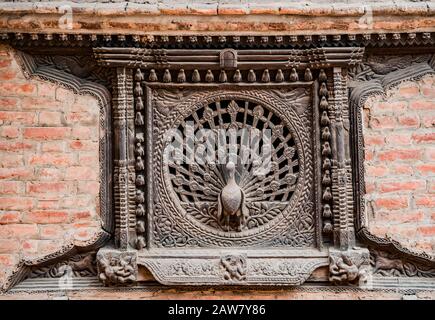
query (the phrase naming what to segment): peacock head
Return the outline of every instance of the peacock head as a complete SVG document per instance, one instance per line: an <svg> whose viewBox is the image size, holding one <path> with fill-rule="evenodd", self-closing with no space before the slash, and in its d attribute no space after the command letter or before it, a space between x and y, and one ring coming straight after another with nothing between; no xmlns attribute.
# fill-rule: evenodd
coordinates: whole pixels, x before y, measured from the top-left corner
<svg viewBox="0 0 435 320"><path fill-rule="evenodd" d="M226 169L230 178L234 178L235 169L235 165L234 162L230 161L226 164Z"/></svg>

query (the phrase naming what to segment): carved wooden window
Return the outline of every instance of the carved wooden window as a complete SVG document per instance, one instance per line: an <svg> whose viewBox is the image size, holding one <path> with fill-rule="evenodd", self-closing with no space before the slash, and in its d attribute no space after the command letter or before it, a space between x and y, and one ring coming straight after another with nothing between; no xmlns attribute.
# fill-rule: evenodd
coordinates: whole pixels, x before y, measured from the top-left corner
<svg viewBox="0 0 435 320"><path fill-rule="evenodd" d="M317 267L329 265L329 251L322 248L333 240L344 248L354 243L352 195L346 91L343 72L348 65L361 57L363 51L359 48L290 50L140 50L125 48L101 48L94 51L102 63L117 67L116 94L114 98L115 132L115 174L116 244L122 249L132 252L138 264L147 267L158 281L167 284L302 284ZM267 161L258 153L247 150L244 141L253 137L245 132L265 132L270 131L268 143L263 139L259 146L270 151ZM212 161L197 161L197 156L210 150L217 152ZM210 139L225 142L217 147L207 148ZM173 147L184 144L184 148Z"/></svg>
<svg viewBox="0 0 435 320"><path fill-rule="evenodd" d="M368 231L364 208L364 161L361 107L367 97L399 82L433 72L434 60L432 54L378 60L361 62L365 47L398 45L397 37L389 34L387 42L380 44L368 35L326 36L224 37L218 36L184 37L146 36L150 43L142 43L140 36L76 35L71 43L65 35L56 35L62 46L92 47L97 66L89 58L87 49L77 58L75 48L70 57L47 56L47 46L53 46L52 35L46 35L46 41L39 42L38 34L16 34L10 41L11 45L24 47L23 64L30 74L63 84L79 93L91 93L99 99L101 110L101 127L106 133L100 142L102 183L101 198L103 229L91 242L69 245L43 259L23 260L6 283L8 289L26 276L46 274L67 263L81 272L82 259L91 266L89 270L107 285L123 285L138 281L139 267L146 267L158 281L164 284L221 285L296 285L304 283L318 267L327 267L329 280L337 284L366 282L368 273L376 275L382 272L411 276L434 276L434 257L423 253L413 252L391 239L376 237ZM172 149L173 161L167 161L167 149L198 137L191 154L207 152L210 139L219 140L221 131L228 145L217 149L216 161L187 162L188 148ZM270 131L270 162L250 153L246 156L244 129L250 132ZM408 45L426 45L433 42L430 33L410 34ZM98 250L95 270L93 254L69 258L76 252ZM112 109L110 113L109 90L112 94ZM114 243L108 240L113 232ZM220 40L233 39L225 44Z"/></svg>

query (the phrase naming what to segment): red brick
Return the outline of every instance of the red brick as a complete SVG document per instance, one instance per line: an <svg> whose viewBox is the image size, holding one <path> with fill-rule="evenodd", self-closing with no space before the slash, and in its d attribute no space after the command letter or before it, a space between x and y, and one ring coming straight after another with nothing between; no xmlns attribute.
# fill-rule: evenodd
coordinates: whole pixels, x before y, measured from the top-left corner
<svg viewBox="0 0 435 320"><path fill-rule="evenodd" d="M413 168L409 165L395 165L391 167L390 166L390 171L391 169L392 173L400 175L412 175L414 172Z"/></svg>
<svg viewBox="0 0 435 320"><path fill-rule="evenodd" d="M78 193L83 194L98 195L99 193L100 187L99 182L93 181L79 181L78 184Z"/></svg>
<svg viewBox="0 0 435 320"><path fill-rule="evenodd" d="M80 211L74 212L71 214L72 221L73 223L81 221L91 220L92 216L93 216L91 212L88 210L84 211Z"/></svg>
<svg viewBox="0 0 435 320"><path fill-rule="evenodd" d="M57 240L42 240L38 241L38 254L48 254L56 251L60 249L61 247L61 242L60 242Z"/></svg>
<svg viewBox="0 0 435 320"><path fill-rule="evenodd" d="M19 197L0 197L0 210L20 210L31 209L33 206L33 198Z"/></svg>
<svg viewBox="0 0 435 320"><path fill-rule="evenodd" d="M223 7L219 6L218 9L218 15L245 15L248 13L246 9L234 7Z"/></svg>
<svg viewBox="0 0 435 320"><path fill-rule="evenodd" d="M99 172L94 169L96 168L86 167L70 167L66 169L65 178L65 180L82 180L80 181L87 180L96 180L98 177Z"/></svg>
<svg viewBox="0 0 435 320"><path fill-rule="evenodd" d="M97 154L93 153L81 153L83 152L79 153L79 164L85 166L98 166L99 164L99 160Z"/></svg>
<svg viewBox="0 0 435 320"><path fill-rule="evenodd" d="M44 97L24 97L22 101L22 108L25 110L45 110L43 109L51 110L55 110L62 109L62 104L52 99Z"/></svg>
<svg viewBox="0 0 435 320"><path fill-rule="evenodd" d="M51 141L43 142L41 145L41 151L44 152L64 152L65 150L65 142L63 141L59 141L55 140L57 141Z"/></svg>
<svg viewBox="0 0 435 320"><path fill-rule="evenodd" d="M72 139L77 139L88 140L92 138L98 138L94 132L92 132L96 130L90 127L76 126L75 125L72 129L71 136Z"/></svg>
<svg viewBox="0 0 435 320"><path fill-rule="evenodd" d="M435 132L431 132L433 133L414 133L412 136L413 141L417 143L431 143L435 142Z"/></svg>
<svg viewBox="0 0 435 320"><path fill-rule="evenodd" d="M75 112L88 112L91 110L93 110L98 113L100 108L99 103L99 102L94 96L90 95L75 95L75 101L73 105L71 106L71 110Z"/></svg>
<svg viewBox="0 0 435 320"><path fill-rule="evenodd" d="M435 114L434 116L430 115L421 115L422 126L426 128L430 128L435 127Z"/></svg>
<svg viewBox="0 0 435 320"><path fill-rule="evenodd" d="M47 181L59 181L63 179L64 175L63 171L57 168L41 168L37 170L36 176L40 179L38 180Z"/></svg>
<svg viewBox="0 0 435 320"><path fill-rule="evenodd" d="M0 70L0 81L7 81L14 80L18 74L17 71L13 70Z"/></svg>
<svg viewBox="0 0 435 320"><path fill-rule="evenodd" d="M36 92L36 86L32 84L26 83L25 84L2 81L1 83L0 81L0 95L3 96L25 96L34 95Z"/></svg>
<svg viewBox="0 0 435 320"><path fill-rule="evenodd" d="M366 161L370 161L374 159L374 152L372 150L366 149L365 151L364 149L365 159Z"/></svg>
<svg viewBox="0 0 435 320"><path fill-rule="evenodd" d="M424 213L419 211L415 212L384 212L376 213L376 222L385 222L406 223L414 223L423 221L424 217Z"/></svg>
<svg viewBox="0 0 435 320"><path fill-rule="evenodd" d="M418 207L435 207L435 195L431 194L433 195L427 194L429 195L419 195L415 196L415 202Z"/></svg>
<svg viewBox="0 0 435 320"><path fill-rule="evenodd" d="M425 152L425 156L427 159L428 160L435 160L435 148L426 148Z"/></svg>
<svg viewBox="0 0 435 320"><path fill-rule="evenodd" d="M33 146L31 143L27 142L13 141L15 142L4 141L0 141L0 150L3 151L18 151L29 150L33 148Z"/></svg>
<svg viewBox="0 0 435 320"><path fill-rule="evenodd" d="M394 192L407 191L419 191L424 190L426 186L426 182L423 180L410 180L406 181L397 181L379 182L378 185L379 186L379 190L384 193Z"/></svg>
<svg viewBox="0 0 435 320"><path fill-rule="evenodd" d="M61 112L42 111L39 115L39 124L43 126L60 126L62 123L61 118L62 114Z"/></svg>
<svg viewBox="0 0 435 320"><path fill-rule="evenodd" d="M376 186L375 183L371 182L367 182L367 180L365 184L366 193L370 194L371 193L375 191L376 190Z"/></svg>
<svg viewBox="0 0 435 320"><path fill-rule="evenodd" d="M59 209L60 207L60 200L58 199L38 199L36 208L39 209L44 210L48 210Z"/></svg>
<svg viewBox="0 0 435 320"><path fill-rule="evenodd" d="M381 116L377 117L372 117L369 121L369 126L374 129L392 129L396 127L396 121L394 117L390 116Z"/></svg>
<svg viewBox="0 0 435 320"><path fill-rule="evenodd" d="M75 97L74 93L70 90L62 87L58 87L57 89L56 87L55 97L57 101L64 102L69 102L69 103L73 102ZM75 105L75 104L74 103L71 107L73 110Z"/></svg>
<svg viewBox="0 0 435 320"><path fill-rule="evenodd" d="M40 228L40 235L41 239L61 239L63 238L64 230L61 225L42 225L38 228Z"/></svg>
<svg viewBox="0 0 435 320"><path fill-rule="evenodd" d="M58 224L67 223L69 219L68 214L66 211L50 211L42 210L40 211L34 211L24 214L22 218L23 222L27 223L46 224Z"/></svg>
<svg viewBox="0 0 435 320"><path fill-rule="evenodd" d="M16 138L20 135L20 128L13 126L7 126L5 125L1 127L0 136L6 138L11 138L9 139Z"/></svg>
<svg viewBox="0 0 435 320"><path fill-rule="evenodd" d="M396 133L392 133L387 135L387 144L392 145L407 145L411 143L411 134L409 133L402 133L400 134Z"/></svg>
<svg viewBox="0 0 435 320"><path fill-rule="evenodd" d="M403 196L400 197L379 198L378 197L375 201L376 206L379 208L394 210L395 209L402 209L408 207L408 198Z"/></svg>
<svg viewBox="0 0 435 320"><path fill-rule="evenodd" d="M421 159L422 155L422 150L418 149L395 149L393 150L379 152L378 157L379 160L386 161L407 160L417 160Z"/></svg>
<svg viewBox="0 0 435 320"><path fill-rule="evenodd" d="M19 167L23 166L23 155L15 153L9 152L5 152L0 154L0 167L9 168L15 167Z"/></svg>
<svg viewBox="0 0 435 320"><path fill-rule="evenodd" d="M29 193L48 193L65 194L69 192L69 186L67 183L63 182L27 182L27 186L26 191Z"/></svg>
<svg viewBox="0 0 435 320"><path fill-rule="evenodd" d="M97 142L88 141L76 140L75 140L70 142L69 146L71 150L86 151L98 150L99 146Z"/></svg>
<svg viewBox="0 0 435 320"><path fill-rule="evenodd" d="M83 207L88 207L91 203L91 196L89 195L73 195L75 196L67 197L63 198L61 202L63 208L68 208L75 209Z"/></svg>
<svg viewBox="0 0 435 320"><path fill-rule="evenodd" d="M74 159L73 155L69 154L59 154L49 153L45 153L41 155L30 155L29 159L28 160L30 165L50 165L58 167L63 167L72 165L74 163Z"/></svg>
<svg viewBox="0 0 435 320"><path fill-rule="evenodd" d="M416 86L403 86L399 88L399 94L403 97L407 98L411 97L416 96L419 94L419 88Z"/></svg>
<svg viewBox="0 0 435 320"><path fill-rule="evenodd" d="M433 246L431 242L422 241L420 240L415 246L416 249L422 251L432 251L434 247Z"/></svg>
<svg viewBox="0 0 435 320"><path fill-rule="evenodd" d="M364 136L364 140L365 146L381 146L385 144L385 137L382 135L376 135L370 134L372 135L367 134L365 135Z"/></svg>
<svg viewBox="0 0 435 320"><path fill-rule="evenodd" d="M38 86L38 97L46 97L55 98L55 92L57 87L55 84L49 83L45 83L45 82L43 83L39 83Z"/></svg>
<svg viewBox="0 0 435 320"><path fill-rule="evenodd" d="M26 241L22 241L21 246L23 253L28 254L33 254L38 252L38 246L39 240L24 240Z"/></svg>
<svg viewBox="0 0 435 320"><path fill-rule="evenodd" d="M418 128L420 124L420 121L418 116L417 115L407 114L398 117L398 122L402 127L413 128Z"/></svg>
<svg viewBox="0 0 435 320"><path fill-rule="evenodd" d="M417 229L417 232L425 236L429 236L431 237L435 236L435 225L430 225L432 226L422 226Z"/></svg>
<svg viewBox="0 0 435 320"><path fill-rule="evenodd" d="M424 164L416 166L417 171L422 175L428 175L435 174L435 164L433 163L427 163L429 164Z"/></svg>
<svg viewBox="0 0 435 320"><path fill-rule="evenodd" d="M32 168L24 167L16 167L14 168L0 168L0 179L12 179L10 178L19 179L27 179L33 176L33 170Z"/></svg>
<svg viewBox="0 0 435 320"><path fill-rule="evenodd" d="M370 165L366 167L366 169L367 175L373 177L379 177L387 175L388 171L388 168L385 166L378 166Z"/></svg>
<svg viewBox="0 0 435 320"><path fill-rule="evenodd" d="M98 115L87 112L71 112L65 116L66 123L76 125L76 124L87 125L93 125L97 124L97 116Z"/></svg>
<svg viewBox="0 0 435 320"><path fill-rule="evenodd" d="M5 122L8 123L20 123L28 125L34 124L36 120L36 116L35 113L31 112L11 111L0 111L0 120Z"/></svg>
<svg viewBox="0 0 435 320"><path fill-rule="evenodd" d="M23 189L23 182L13 181L0 181L0 194L19 194Z"/></svg>
<svg viewBox="0 0 435 320"><path fill-rule="evenodd" d="M11 267L15 265L17 262L16 255L10 254L1 254L0 257L0 265Z"/></svg>
<svg viewBox="0 0 435 320"><path fill-rule="evenodd" d="M10 67L12 62L12 59L8 58L6 59L1 59L0 62L0 68L3 68Z"/></svg>
<svg viewBox="0 0 435 320"><path fill-rule="evenodd" d="M410 109L419 110L435 110L435 102L432 101L418 100L410 103Z"/></svg>
<svg viewBox="0 0 435 320"><path fill-rule="evenodd" d="M408 103L405 101L395 101L391 102L382 102L375 104L374 108L374 112L383 112L387 111L391 112L392 111L396 112L400 112L406 109Z"/></svg>
<svg viewBox="0 0 435 320"><path fill-rule="evenodd" d="M21 218L21 212L17 211L8 211L4 212L0 212L0 224L15 224L20 222Z"/></svg>
<svg viewBox="0 0 435 320"><path fill-rule="evenodd" d="M64 139L70 136L71 128L67 127L34 127L32 128L25 128L23 134L24 138L35 139L41 139L45 140L56 139Z"/></svg>
<svg viewBox="0 0 435 320"><path fill-rule="evenodd" d="M435 87L429 86L423 86L422 89L422 94L427 97L431 97L431 98L435 97Z"/></svg>
<svg viewBox="0 0 435 320"><path fill-rule="evenodd" d="M0 110L17 110L18 108L18 99L16 98L10 98L0 97Z"/></svg>
<svg viewBox="0 0 435 320"><path fill-rule="evenodd" d="M8 224L0 227L0 238L7 239L13 238L22 239L28 239L32 238L35 239L37 238L39 234L37 226L34 224Z"/></svg>
<svg viewBox="0 0 435 320"><path fill-rule="evenodd" d="M0 253L3 254L12 253L16 253L19 249L19 242L15 241L17 240L4 239L0 239Z"/></svg>

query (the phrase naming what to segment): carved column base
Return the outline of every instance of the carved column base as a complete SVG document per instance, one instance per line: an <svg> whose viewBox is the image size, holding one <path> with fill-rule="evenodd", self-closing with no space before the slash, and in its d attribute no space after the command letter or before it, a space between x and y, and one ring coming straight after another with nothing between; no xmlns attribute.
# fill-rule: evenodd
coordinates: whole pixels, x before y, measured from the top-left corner
<svg viewBox="0 0 435 320"><path fill-rule="evenodd" d="M106 286L123 286L136 283L137 279L138 270L137 263L137 250L132 250L122 251L111 248L103 248L98 251L97 255L98 277Z"/></svg>
<svg viewBox="0 0 435 320"><path fill-rule="evenodd" d="M355 248L349 250L343 251L336 249L330 249L329 256L329 280L336 285L348 285L369 286L371 277L370 256L368 249L364 248Z"/></svg>

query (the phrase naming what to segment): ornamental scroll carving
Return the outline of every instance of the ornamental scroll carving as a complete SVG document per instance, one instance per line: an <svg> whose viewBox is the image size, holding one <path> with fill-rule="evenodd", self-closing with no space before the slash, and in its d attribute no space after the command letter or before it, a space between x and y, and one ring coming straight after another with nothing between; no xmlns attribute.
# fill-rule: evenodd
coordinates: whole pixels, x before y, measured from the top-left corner
<svg viewBox="0 0 435 320"><path fill-rule="evenodd" d="M234 91L196 92L183 99L171 112L163 114L155 111L155 163L154 168L156 183L160 200L156 201L154 233L156 245L171 246L188 245L213 246L252 245L273 240L275 235L285 231L289 219L300 234L298 246L311 246L314 240L314 226L313 209L306 211L302 210L305 203L310 200L310 190L313 186L311 166L312 162L310 135L308 128L303 128L302 124L309 123L304 114L298 115L296 111L291 112L291 116L283 120L278 117L280 106L277 99L263 91ZM186 164L181 155L179 165L175 162L164 163L163 153L168 144L164 139L168 136L168 128L186 128L190 120L195 135L195 128L236 132L244 128L251 128L249 122L262 128L271 128L271 159L267 169L261 167L261 158L256 161L250 158L244 163L242 158L251 156L242 153L243 142L236 145L233 153L216 154L216 162ZM184 135L178 138L185 139L185 134L179 130ZM303 98L302 103L310 101ZM231 237L224 235L231 232Z"/></svg>

